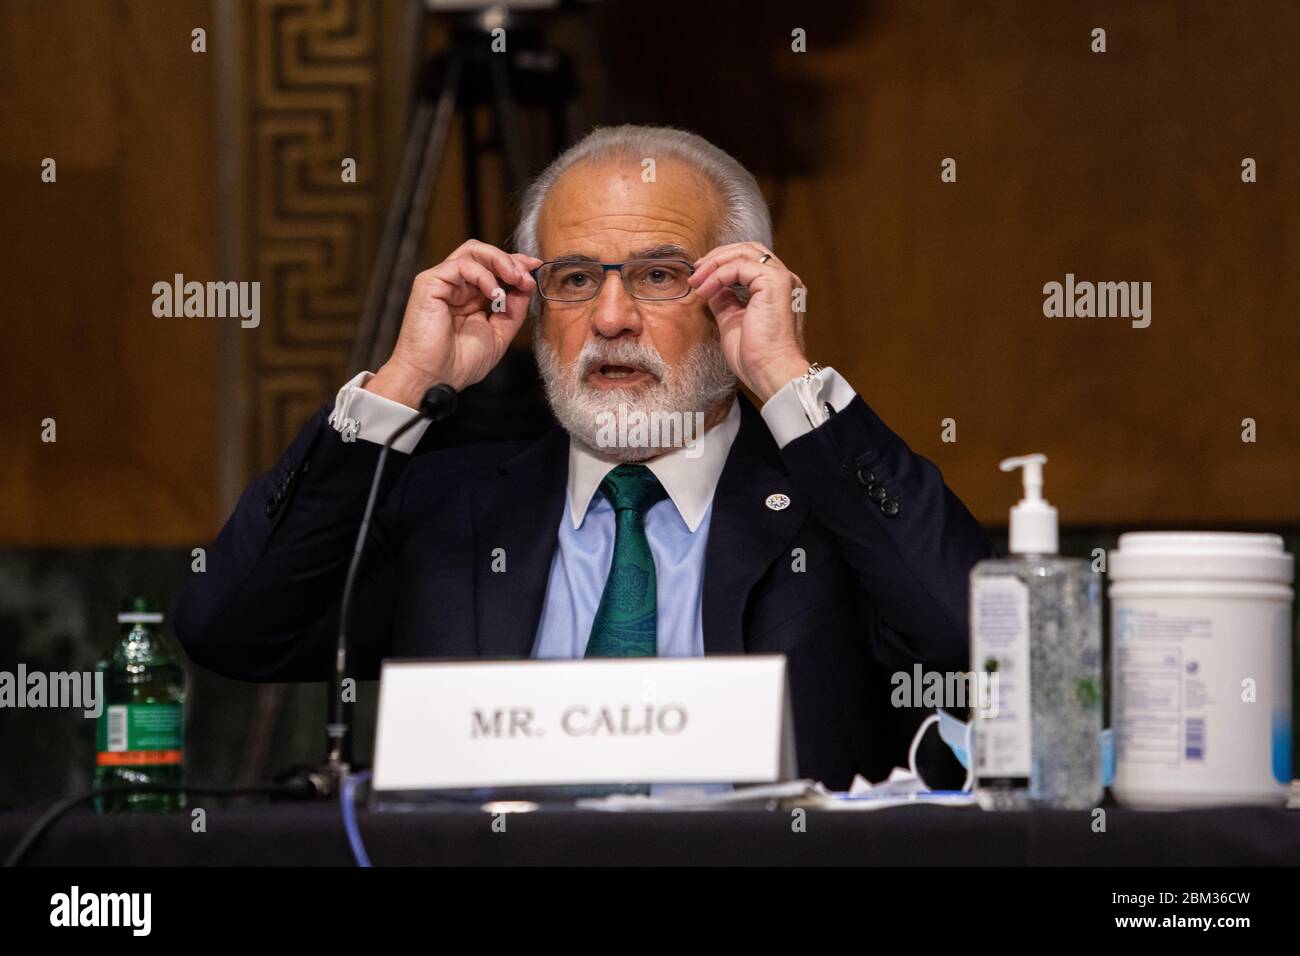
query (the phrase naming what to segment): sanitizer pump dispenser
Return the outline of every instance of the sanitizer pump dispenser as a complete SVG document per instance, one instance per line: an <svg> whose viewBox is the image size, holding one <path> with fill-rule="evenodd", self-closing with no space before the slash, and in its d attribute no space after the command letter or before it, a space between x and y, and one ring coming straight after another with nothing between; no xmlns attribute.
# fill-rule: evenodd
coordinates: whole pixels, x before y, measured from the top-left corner
<svg viewBox="0 0 1300 956"><path fill-rule="evenodd" d="M1001 471L1021 470L1024 497L1010 509L1008 558L981 561L972 569L970 584L971 665L982 689L973 714L974 788L979 806L990 810L1041 807L1080 809L1096 807L1102 796L1102 772L1099 739L1102 722L1102 674L1100 576L1085 559L1059 557L1057 510L1043 498L1045 454L1031 454L1002 460Z"/></svg>

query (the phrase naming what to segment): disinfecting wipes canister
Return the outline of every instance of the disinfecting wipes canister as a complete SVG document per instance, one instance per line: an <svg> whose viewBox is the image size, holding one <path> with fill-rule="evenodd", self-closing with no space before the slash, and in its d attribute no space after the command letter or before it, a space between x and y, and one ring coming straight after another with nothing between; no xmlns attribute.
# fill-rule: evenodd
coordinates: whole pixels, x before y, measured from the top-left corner
<svg viewBox="0 0 1300 956"><path fill-rule="evenodd" d="M1238 804L1285 804L1291 778L1291 624L1293 561L1278 535L1239 533L1124 533L1109 557L1109 593L1112 605L1112 718L1116 740L1115 797L1126 806L1156 809Z"/></svg>

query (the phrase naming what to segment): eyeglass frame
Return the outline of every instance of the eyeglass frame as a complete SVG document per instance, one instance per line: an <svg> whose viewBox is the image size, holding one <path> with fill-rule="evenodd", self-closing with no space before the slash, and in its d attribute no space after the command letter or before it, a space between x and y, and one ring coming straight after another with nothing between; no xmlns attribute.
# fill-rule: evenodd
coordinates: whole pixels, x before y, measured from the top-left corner
<svg viewBox="0 0 1300 956"><path fill-rule="evenodd" d="M544 301L565 304L576 304L593 301L602 293L609 271L618 271L626 293L637 301L660 302L677 301L691 294L694 290L690 288L680 295L656 299L649 299L636 296L629 287L623 269L628 264L643 262L674 262L686 265L689 276L694 274L695 268L689 261L678 257L639 257L619 263L602 263L584 259L563 259L544 262L529 272L535 282L538 294ZM545 266L564 264L599 266L602 270L600 283L594 293L588 298L567 300L550 298L541 291L541 284L538 274Z"/></svg>

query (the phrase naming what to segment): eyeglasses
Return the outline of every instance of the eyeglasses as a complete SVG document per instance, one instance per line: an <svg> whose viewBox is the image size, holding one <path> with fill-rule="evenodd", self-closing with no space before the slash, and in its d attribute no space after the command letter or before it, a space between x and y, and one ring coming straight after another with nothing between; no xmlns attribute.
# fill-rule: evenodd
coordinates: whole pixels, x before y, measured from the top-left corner
<svg viewBox="0 0 1300 956"><path fill-rule="evenodd" d="M599 295L609 271L620 272L625 290L633 298L650 301L661 301L682 298L692 290L687 281L694 270L690 263L678 259L650 258L612 264L584 261L549 261L531 271L541 296L548 301L571 303L588 301Z"/></svg>

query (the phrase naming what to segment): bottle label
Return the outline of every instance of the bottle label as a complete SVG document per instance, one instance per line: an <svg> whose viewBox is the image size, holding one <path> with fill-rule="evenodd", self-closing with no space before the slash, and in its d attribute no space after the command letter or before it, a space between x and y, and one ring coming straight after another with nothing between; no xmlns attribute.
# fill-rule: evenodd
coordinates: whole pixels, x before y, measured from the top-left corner
<svg viewBox="0 0 1300 956"><path fill-rule="evenodd" d="M977 778L1027 782L1031 765L1029 587L1013 576L977 578L972 584L971 617L971 663L974 670L982 673L993 693L988 709L976 710L972 725Z"/></svg>
<svg viewBox="0 0 1300 956"><path fill-rule="evenodd" d="M97 720L97 764L101 766L142 766L179 765L182 761L182 705L177 703L109 705Z"/></svg>

